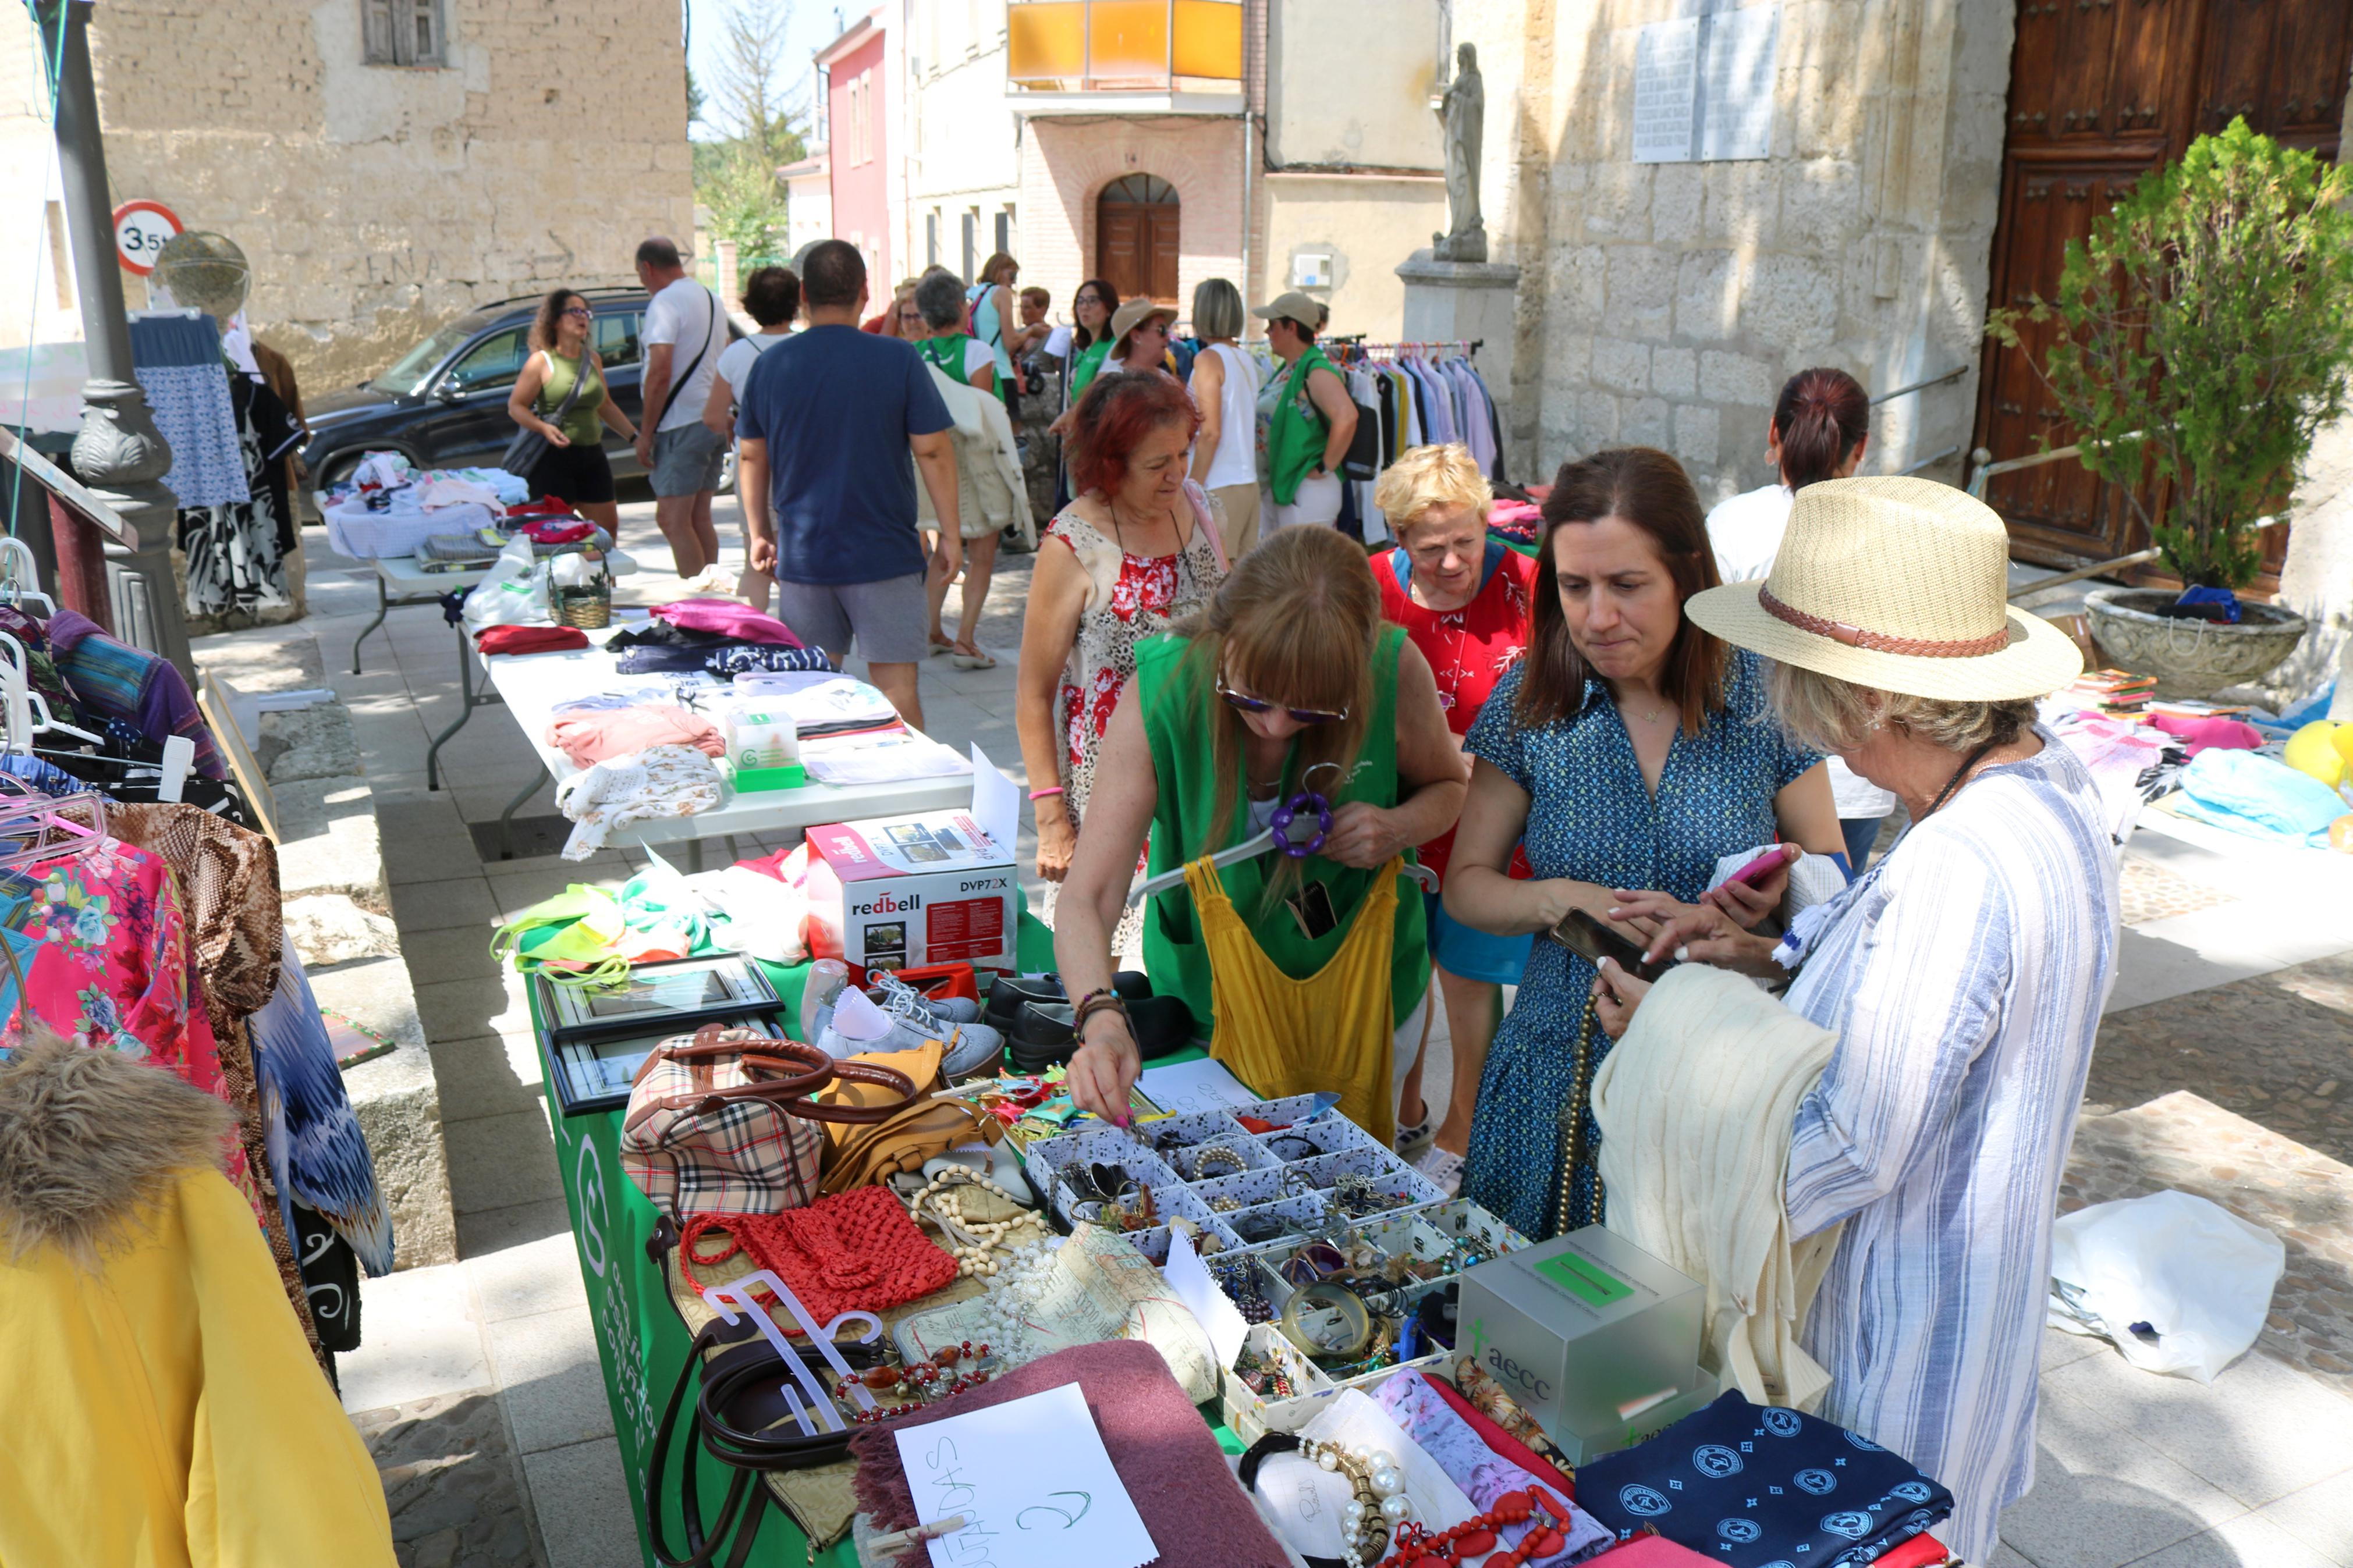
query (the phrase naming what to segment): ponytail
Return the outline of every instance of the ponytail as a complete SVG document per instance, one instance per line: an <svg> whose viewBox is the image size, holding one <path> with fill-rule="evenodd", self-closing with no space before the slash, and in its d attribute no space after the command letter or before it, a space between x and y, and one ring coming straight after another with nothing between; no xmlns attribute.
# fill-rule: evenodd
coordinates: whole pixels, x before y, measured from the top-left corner
<svg viewBox="0 0 2353 1568"><path fill-rule="evenodd" d="M1793 491L1818 481L1831 479L1869 433L1869 402L1863 387L1849 374L1831 367L1802 370L1785 384L1775 408L1772 426L1779 443L1781 479Z"/></svg>

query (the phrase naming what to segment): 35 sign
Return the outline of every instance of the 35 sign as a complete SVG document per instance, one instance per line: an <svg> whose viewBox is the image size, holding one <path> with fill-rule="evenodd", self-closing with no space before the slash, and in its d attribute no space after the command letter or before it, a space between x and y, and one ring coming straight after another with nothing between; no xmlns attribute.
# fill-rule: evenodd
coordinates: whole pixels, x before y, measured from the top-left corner
<svg viewBox="0 0 2353 1568"><path fill-rule="evenodd" d="M121 267L142 278L152 273L157 254L167 241L184 231L182 223L171 209L157 202L142 199L124 203L113 212L114 237Z"/></svg>

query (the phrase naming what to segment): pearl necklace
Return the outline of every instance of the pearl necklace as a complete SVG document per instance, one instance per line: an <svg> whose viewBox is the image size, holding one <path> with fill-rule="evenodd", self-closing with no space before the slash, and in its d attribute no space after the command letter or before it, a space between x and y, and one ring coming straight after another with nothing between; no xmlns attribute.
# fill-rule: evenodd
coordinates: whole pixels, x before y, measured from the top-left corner
<svg viewBox="0 0 2353 1568"><path fill-rule="evenodd" d="M1010 1369L1034 1360L1039 1349L1029 1319L1047 1294L1055 1270L1056 1248L1040 1240L1017 1248L1003 1259L1000 1271L989 1280L979 1308L981 1330L997 1352L1002 1366Z"/></svg>
<svg viewBox="0 0 2353 1568"><path fill-rule="evenodd" d="M1026 1210L1008 1220L987 1222L965 1220L962 1210L963 1197L955 1188L973 1186L1021 1207L1007 1190L977 1173L960 1168L944 1171L929 1182L910 1203L910 1209L921 1218L929 1205L929 1215L942 1231L957 1263L959 1278L988 1277L997 1274L999 1265L993 1254L1001 1246L1004 1237L1029 1217Z"/></svg>

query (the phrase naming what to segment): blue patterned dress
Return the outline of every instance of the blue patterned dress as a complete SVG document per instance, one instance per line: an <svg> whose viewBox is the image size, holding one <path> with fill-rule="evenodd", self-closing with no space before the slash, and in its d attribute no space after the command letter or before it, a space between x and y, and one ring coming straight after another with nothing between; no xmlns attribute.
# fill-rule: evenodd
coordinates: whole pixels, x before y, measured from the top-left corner
<svg viewBox="0 0 2353 1568"><path fill-rule="evenodd" d="M1789 743L1770 717L1761 659L1736 649L1727 667L1724 710L1712 715L1697 735L1677 734L1662 770L1655 799L1645 785L1631 742L1603 682L1588 679L1579 710L1571 718L1534 731L1518 726L1514 709L1525 666L1500 680L1465 741L1466 751L1497 767L1531 795L1524 845L1536 879L1568 878L1614 889L1655 889L1692 901L1710 884L1717 859L1779 838L1773 797L1821 759ZM1574 1054L1595 972L1591 964L1549 939L1535 941L1514 1005L1495 1038L1482 1079L1461 1191L1531 1237L1544 1238L1563 1228L1554 1213L1560 1147L1559 1113L1571 1088ZM1587 1110L1586 1160L1573 1177L1571 1214L1594 1212L1592 1158L1599 1135ZM1597 1028L1591 1041L1597 1067L1611 1044Z"/></svg>

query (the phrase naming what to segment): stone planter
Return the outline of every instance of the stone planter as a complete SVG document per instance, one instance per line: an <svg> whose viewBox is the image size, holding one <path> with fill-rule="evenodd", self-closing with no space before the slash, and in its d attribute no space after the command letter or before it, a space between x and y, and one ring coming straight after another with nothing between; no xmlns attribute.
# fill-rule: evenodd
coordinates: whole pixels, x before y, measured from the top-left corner
<svg viewBox="0 0 2353 1568"><path fill-rule="evenodd" d="M2158 678L2156 696L2171 699L2204 699L2224 688L2254 681L2278 666L2294 651L2307 629L2306 618L2280 606L2242 600L2242 621L2237 626L2175 619L2153 613L2179 597L2175 590L2101 588L2086 595L2085 607L2094 638L2116 667Z"/></svg>

